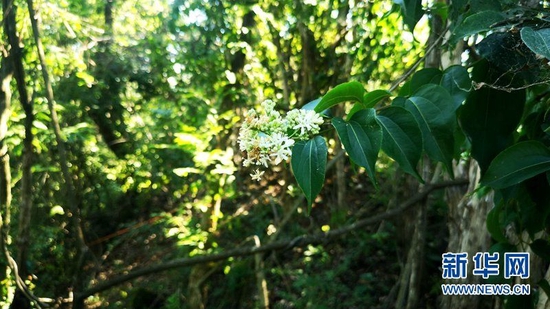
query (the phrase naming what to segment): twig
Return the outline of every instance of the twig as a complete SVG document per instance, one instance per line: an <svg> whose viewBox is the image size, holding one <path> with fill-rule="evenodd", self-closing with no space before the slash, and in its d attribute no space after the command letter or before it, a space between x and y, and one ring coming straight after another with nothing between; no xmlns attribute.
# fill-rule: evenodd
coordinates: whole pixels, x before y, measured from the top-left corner
<svg viewBox="0 0 550 309"><path fill-rule="evenodd" d="M19 274L19 271L17 263L10 253L8 249L6 244L6 240L4 238L3 243L3 252L6 259L9 267L13 274L17 288L21 291L26 298L35 303L36 307L40 309L41 308L45 308L47 307L38 297L33 294Z"/></svg>
<svg viewBox="0 0 550 309"><path fill-rule="evenodd" d="M437 39L429 46L424 55L424 56L420 57L409 69L393 83L389 90L391 92L392 92L405 80L413 74L420 65L425 59L427 55L429 55L432 50L437 47L440 46L440 43L443 39L449 28L448 26Z"/></svg>
<svg viewBox="0 0 550 309"><path fill-rule="evenodd" d="M474 89L478 90L483 87L486 87L511 93L512 91L516 91L526 89L533 86L545 84L550 84L550 80L544 80L546 81L542 81L518 87L508 87L498 86L493 84L489 84L484 82L472 82Z"/></svg>

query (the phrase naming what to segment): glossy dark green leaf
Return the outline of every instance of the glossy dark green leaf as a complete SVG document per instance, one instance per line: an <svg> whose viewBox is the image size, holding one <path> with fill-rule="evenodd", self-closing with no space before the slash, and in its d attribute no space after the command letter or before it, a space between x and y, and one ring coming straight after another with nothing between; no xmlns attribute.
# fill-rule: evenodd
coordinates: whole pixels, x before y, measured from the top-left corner
<svg viewBox="0 0 550 309"><path fill-rule="evenodd" d="M543 258L546 262L550 262L550 243L548 240L544 239L537 239L530 244L530 246L534 253Z"/></svg>
<svg viewBox="0 0 550 309"><path fill-rule="evenodd" d="M422 87L416 94L405 101L402 107L408 110L415 118L422 134L424 149L431 159L444 163L448 171L452 174L452 162L454 150L454 137L453 133L455 121L455 110L452 98L445 89L440 86L433 84L429 84Z"/></svg>
<svg viewBox="0 0 550 309"><path fill-rule="evenodd" d="M469 74L466 68L462 66L456 65L448 68L444 71L441 80L440 85L446 89L452 97L454 101L455 107L456 109L464 102L468 95L472 87L472 82L470 78Z"/></svg>
<svg viewBox="0 0 550 309"><path fill-rule="evenodd" d="M439 69L431 68L425 68L415 73L411 79L411 85L410 90L412 95L413 94L426 84L440 84L441 79L443 75Z"/></svg>
<svg viewBox="0 0 550 309"><path fill-rule="evenodd" d="M484 173L495 156L513 143L513 134L518 126L522 116L525 103L525 90L521 90L509 92L499 90L489 87L483 87L469 93L465 103L460 110L459 117L461 125L471 143L471 152L473 157L479 163L482 173ZM492 70L490 65L485 61L480 61L474 68L473 75L473 79L478 82L494 83L494 79L498 78L498 73L493 74L496 76L487 76ZM500 79L506 82L505 78Z"/></svg>
<svg viewBox="0 0 550 309"><path fill-rule="evenodd" d="M378 89L367 93L364 96L363 105L368 108L372 108L373 107L378 103L386 98L390 98L391 94L390 92L386 90L382 90Z"/></svg>
<svg viewBox="0 0 550 309"><path fill-rule="evenodd" d="M340 103L347 102L357 102L363 105L363 100L365 93L364 88L362 84L356 81L344 83L339 85L334 88L326 93L321 100L314 109L318 113L330 108L331 107Z"/></svg>
<svg viewBox="0 0 550 309"><path fill-rule="evenodd" d="M520 33L521 38L525 44L530 49L535 53L543 56L550 60L550 28L535 30L529 27L523 27Z"/></svg>
<svg viewBox="0 0 550 309"><path fill-rule="evenodd" d="M420 97L425 99L435 106L439 111L437 114L429 115L434 117L428 120L435 125L443 126L447 126L454 128L456 117L456 111L458 107L454 103L453 99L447 90L441 86L434 84L428 84L421 87L415 92L411 98L416 97Z"/></svg>
<svg viewBox="0 0 550 309"><path fill-rule="evenodd" d="M354 114L361 110L374 107L378 103L383 100L390 97L391 93L386 90L374 90L374 91L366 93L364 96L363 104L357 102L348 113L346 120L350 120Z"/></svg>
<svg viewBox="0 0 550 309"><path fill-rule="evenodd" d="M346 117L347 122L348 121L352 118L354 114L362 110L368 109L363 105L358 103L357 103L355 104L354 104L350 111L348 113Z"/></svg>
<svg viewBox="0 0 550 309"><path fill-rule="evenodd" d="M462 22L455 30L451 39L451 44L455 44L459 40L465 37L473 35L482 32L489 31L492 25L505 19L505 15L499 12L491 10L486 10L471 15L465 18Z"/></svg>
<svg viewBox="0 0 550 309"><path fill-rule="evenodd" d="M414 116L404 108L396 106L390 106L380 110L376 119L382 129L383 134L382 149L385 153L399 163L400 167L406 172L414 176L422 182L422 179L416 169L422 150L422 135Z"/></svg>
<svg viewBox="0 0 550 309"><path fill-rule="evenodd" d="M291 167L292 165L293 172L298 184L304 193L308 202L308 214L315 198L320 192L324 183L328 150L325 140L321 136L317 136L312 139L307 141L300 141L295 144L292 150Z"/></svg>
<svg viewBox="0 0 550 309"><path fill-rule="evenodd" d="M344 146L346 151L354 163L365 168L372 181L376 186L375 175L375 165L381 145L382 137L382 131L375 119L375 111L372 109L367 109L356 112L348 122L340 118L333 118L332 123L336 130L341 141Z"/></svg>
<svg viewBox="0 0 550 309"><path fill-rule="evenodd" d="M412 76L411 80L406 83L401 88L399 92L399 96L407 97L413 95L418 89L427 84L439 84L441 80L443 74L439 69L431 68L426 68L417 72Z"/></svg>
<svg viewBox="0 0 550 309"><path fill-rule="evenodd" d="M494 158L484 176L482 177L481 182L484 185L499 189L508 187L545 172L550 171L550 149L540 142L536 141L525 141L513 145L502 152Z"/></svg>
<svg viewBox="0 0 550 309"><path fill-rule="evenodd" d="M423 15L424 13L422 7L422 0L394 0L394 2L401 7L401 14L402 12L404 22L412 33L416 25Z"/></svg>

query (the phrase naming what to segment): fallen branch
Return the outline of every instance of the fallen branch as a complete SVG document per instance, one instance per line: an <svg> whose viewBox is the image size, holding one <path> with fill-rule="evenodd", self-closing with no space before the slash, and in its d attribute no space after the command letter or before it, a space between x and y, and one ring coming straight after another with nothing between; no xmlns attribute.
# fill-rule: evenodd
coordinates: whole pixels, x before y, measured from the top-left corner
<svg viewBox="0 0 550 309"><path fill-rule="evenodd" d="M426 198L432 191L452 186L468 185L468 180L462 179L458 180L444 181L432 184L427 184L422 191L413 196L398 207L388 211L356 222L347 226L327 232L323 232L310 235L302 235L289 240L283 240L277 241L261 246L256 246L240 248L214 254L204 255L188 258L175 259L159 265L139 269L97 285L76 295L74 301L81 302L86 298L95 294L109 289L115 286L140 277L157 273L177 268L187 267L199 264L220 261L233 257L248 256L260 253L274 251L287 250L296 247L301 247L312 244L322 244L328 242L330 239L342 236L352 231L396 216L415 205Z"/></svg>

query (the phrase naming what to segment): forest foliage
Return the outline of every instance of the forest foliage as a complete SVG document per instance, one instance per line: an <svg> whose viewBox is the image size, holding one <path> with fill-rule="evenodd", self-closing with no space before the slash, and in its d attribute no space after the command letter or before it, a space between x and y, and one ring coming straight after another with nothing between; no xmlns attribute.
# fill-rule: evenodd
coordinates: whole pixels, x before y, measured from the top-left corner
<svg viewBox="0 0 550 309"><path fill-rule="evenodd" d="M483 227L461 232L488 236L471 246L493 252L527 251L533 254L530 297L496 296L492 302L477 303L476 308L532 308L550 294L546 268L550 259L550 242L547 232L550 222L550 117L550 17L548 1L421 1L417 0L375 1L313 0L243 1L65 0L61 1L3 0L0 80L0 235L0 306L7 308L427 308L441 307L441 253L459 250L452 225L465 218L457 216L451 196L458 193L466 206L478 200L490 201ZM515 283L501 275L489 282ZM480 167L473 175L463 172L470 165Z"/></svg>

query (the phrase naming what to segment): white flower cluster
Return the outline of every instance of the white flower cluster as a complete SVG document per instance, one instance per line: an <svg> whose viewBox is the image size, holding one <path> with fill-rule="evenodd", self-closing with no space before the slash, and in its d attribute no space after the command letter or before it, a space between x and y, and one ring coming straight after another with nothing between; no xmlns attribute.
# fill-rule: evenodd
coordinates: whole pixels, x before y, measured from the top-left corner
<svg viewBox="0 0 550 309"><path fill-rule="evenodd" d="M291 110L284 118L279 112L274 110L275 104L272 100L266 100L261 105L263 111L250 110L246 113L246 117L240 131L238 140L241 151L246 152L246 157L243 162L243 166L247 167L253 165L268 167L270 163L277 165L281 162L287 160L291 155L291 149L296 140L304 140L309 138L313 135L318 134L323 120L320 115L311 110ZM260 181L264 172L257 168L251 176L253 180Z"/></svg>

